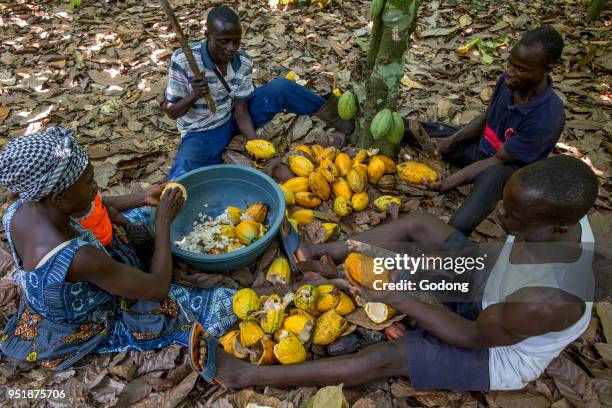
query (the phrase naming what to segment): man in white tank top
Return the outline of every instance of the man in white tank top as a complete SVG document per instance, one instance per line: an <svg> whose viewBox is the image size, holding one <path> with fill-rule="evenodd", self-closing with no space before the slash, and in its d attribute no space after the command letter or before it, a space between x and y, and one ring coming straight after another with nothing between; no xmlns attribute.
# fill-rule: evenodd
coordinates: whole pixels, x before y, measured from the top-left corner
<svg viewBox="0 0 612 408"><path fill-rule="evenodd" d="M321 386L342 383L347 387L370 383L386 377L409 376L413 388L481 391L519 389L542 374L548 364L570 343L584 332L590 319L593 293L592 266L593 237L586 215L597 197L598 181L591 169L580 160L567 156L558 156L533 163L515 172L506 185L497 208L498 221L509 234L502 250L491 254L493 265L482 278L481 301L447 303L445 307L423 303L412 296L409 290L376 290L353 286L365 302L383 302L416 321L420 329L406 331L395 324L384 331L393 341L377 343L355 354L315 360L289 366L254 366L238 360L218 349L216 355L216 380L227 386L239 388L255 385L282 386ZM460 232L425 212L413 213L355 236L353 240L390 249L401 242L435 243L438 248L449 250L467 247L471 250L483 250ZM314 258L323 249L338 261L350 251L346 242L337 241L333 243L305 247ZM396 284L403 275L391 272L391 281Z"/></svg>

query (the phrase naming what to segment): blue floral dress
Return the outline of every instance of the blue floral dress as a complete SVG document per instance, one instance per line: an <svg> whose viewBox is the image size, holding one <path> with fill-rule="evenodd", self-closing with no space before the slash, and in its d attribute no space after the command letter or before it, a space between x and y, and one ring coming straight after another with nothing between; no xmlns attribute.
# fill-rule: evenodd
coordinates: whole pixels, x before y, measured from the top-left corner
<svg viewBox="0 0 612 408"><path fill-rule="evenodd" d="M82 234L73 240L33 271L25 271L15 251L10 232L10 222L15 212L23 202L17 200L8 210L2 220L17 267L15 277L22 290L19 310L7 323L0 338L0 352L10 358L20 361L27 361L55 371L66 369L91 352L103 353L130 350L140 351L163 348L171 344L188 345L192 322L198 320L212 335L221 336L237 320L232 310L232 300L235 290L220 288L211 289L189 288L172 284L167 299L160 302L128 299L113 295L88 282L68 282L64 279L77 250L84 245L93 245L104 251L104 247L97 241L92 233L83 229L78 223L72 222L73 227Z"/></svg>

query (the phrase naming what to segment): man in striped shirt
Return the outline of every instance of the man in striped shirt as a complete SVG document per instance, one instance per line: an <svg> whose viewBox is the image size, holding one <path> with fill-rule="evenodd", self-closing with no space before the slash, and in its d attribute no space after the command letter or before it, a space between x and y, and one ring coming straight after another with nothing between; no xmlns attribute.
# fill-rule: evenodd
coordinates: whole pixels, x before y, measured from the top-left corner
<svg viewBox="0 0 612 408"><path fill-rule="evenodd" d="M324 98L309 90L284 78L275 79L255 90L252 79L253 61L245 51L239 48L242 35L239 17L227 5L212 8L207 17L206 40L190 45L197 64L206 81L196 80L183 51L178 49L171 58L168 83L165 93L164 108L169 117L175 119L182 138L174 164L168 176L173 179L193 169L220 163L223 150L233 136L241 133L249 139L257 138L255 129L264 126L278 113L285 111L301 115L309 115L318 111L326 102ZM203 97L209 91L216 105L216 113L211 112Z"/></svg>

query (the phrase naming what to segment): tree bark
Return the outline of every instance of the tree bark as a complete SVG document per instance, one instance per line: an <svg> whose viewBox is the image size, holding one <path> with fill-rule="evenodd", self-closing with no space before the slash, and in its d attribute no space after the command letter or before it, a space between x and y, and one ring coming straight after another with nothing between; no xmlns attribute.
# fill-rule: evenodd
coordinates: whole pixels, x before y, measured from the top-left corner
<svg viewBox="0 0 612 408"><path fill-rule="evenodd" d="M360 111L356 121L356 128L350 140L354 145L364 148L376 147L380 149L383 154L393 156L396 148L384 138L374 141L370 132L370 124L376 113L385 108L396 111L399 92L400 81L403 76L404 56L408 46L411 34L414 29L418 7L418 0L386 0L381 13L374 19L371 39L368 51L368 57L367 70L362 80L353 84L353 89L359 103Z"/></svg>
<svg viewBox="0 0 612 408"><path fill-rule="evenodd" d="M591 3L586 17L586 21L589 22L593 22L599 19L603 10L603 9L606 4L607 0L591 0Z"/></svg>

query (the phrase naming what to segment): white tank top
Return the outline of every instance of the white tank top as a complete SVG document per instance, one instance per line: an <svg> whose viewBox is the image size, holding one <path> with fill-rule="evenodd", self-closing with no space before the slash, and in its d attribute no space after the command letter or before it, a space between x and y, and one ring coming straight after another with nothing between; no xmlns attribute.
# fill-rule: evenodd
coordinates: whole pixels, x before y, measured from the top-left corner
<svg viewBox="0 0 612 408"><path fill-rule="evenodd" d="M543 335L531 337L513 345L489 348L489 370L491 390L507 390L520 389L539 377L551 361L570 343L579 337L587 328L590 321L594 288L594 282L592 266L594 246L593 234L586 215L580 221L581 229L581 256L575 263L531 264L511 264L509 259L515 238L513 235L509 235L498 259L487 281L483 295L482 308L505 301L506 297L522 288L536 286L557 288L587 301L585 311L581 318L572 326L559 332L550 332Z"/></svg>

